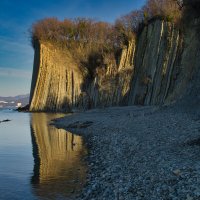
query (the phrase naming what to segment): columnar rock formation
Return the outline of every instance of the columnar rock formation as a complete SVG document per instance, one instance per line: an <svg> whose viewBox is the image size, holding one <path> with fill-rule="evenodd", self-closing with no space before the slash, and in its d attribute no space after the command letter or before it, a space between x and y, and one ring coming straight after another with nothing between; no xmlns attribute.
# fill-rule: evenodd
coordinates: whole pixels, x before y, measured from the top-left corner
<svg viewBox="0 0 200 200"><path fill-rule="evenodd" d="M31 91L30 108L31 111L45 111L49 110L58 111L68 111L74 108L78 108L85 109L98 107L124 105L132 105L136 104L145 105L158 105L173 102L180 98L184 95L188 88L196 94L197 93L198 78L196 78L199 72L198 68L200 63L198 58L200 50L199 48L200 44L198 35L200 27L199 6L199 0L189 1L185 0L185 12L181 22L178 25L158 18L149 21L137 36L136 39L131 39L118 54L110 53L102 53L102 60L101 65L95 67L92 72L85 68L81 68L74 58L69 49L62 50L55 45L41 41L39 43L35 49L35 55L34 68ZM195 79L195 83L190 80Z"/></svg>

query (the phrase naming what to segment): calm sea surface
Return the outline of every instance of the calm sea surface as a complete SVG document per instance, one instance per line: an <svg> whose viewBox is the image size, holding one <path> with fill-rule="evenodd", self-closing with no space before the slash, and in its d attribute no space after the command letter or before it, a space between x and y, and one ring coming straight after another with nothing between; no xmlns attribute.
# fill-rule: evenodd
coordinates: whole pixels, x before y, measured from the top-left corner
<svg viewBox="0 0 200 200"><path fill-rule="evenodd" d="M85 183L87 167L83 160L87 152L81 137L49 125L49 123L52 119L64 116L63 114L27 113L20 113L9 110L0 110L0 121L7 119L12 120L9 122L0 123L0 200L21 200L25 199L29 200L36 199L73 199L80 191Z"/></svg>

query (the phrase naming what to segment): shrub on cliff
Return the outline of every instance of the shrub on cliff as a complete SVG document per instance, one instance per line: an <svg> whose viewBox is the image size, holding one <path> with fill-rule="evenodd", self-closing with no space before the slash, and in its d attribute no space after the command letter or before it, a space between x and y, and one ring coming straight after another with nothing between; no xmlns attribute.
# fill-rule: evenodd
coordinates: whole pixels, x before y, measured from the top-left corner
<svg viewBox="0 0 200 200"><path fill-rule="evenodd" d="M138 33L143 26L147 24L154 19L161 19L175 23L179 23L181 19L182 15L182 0L147 0L146 4L144 5L142 9L130 12L130 13L124 16L123 16L116 21L116 24L120 24L124 27L125 33L125 34L130 34L130 32ZM127 36L128 39L128 35Z"/></svg>
<svg viewBox="0 0 200 200"><path fill-rule="evenodd" d="M143 17L143 12L140 10L136 10L138 11L133 11L127 15L123 16L120 18L116 20L115 25L116 32L118 33L118 39L119 41L123 41L126 45L131 39L132 38L134 38L138 28L139 23L141 23L142 22L144 18Z"/></svg>
<svg viewBox="0 0 200 200"><path fill-rule="evenodd" d="M54 42L61 45L62 47L66 47L81 46L87 45L88 48L96 47L100 48L105 48L107 49L119 46L121 44L119 40L119 33L115 26L105 22L101 22L95 21L91 19L81 18L77 18L73 20L65 19L64 21L60 21L55 18L47 18L37 22L37 23L33 24L31 33L32 37L32 41L33 47L37 40Z"/></svg>
<svg viewBox="0 0 200 200"><path fill-rule="evenodd" d="M32 44L34 48L37 46L38 42L44 42L53 44L57 48L65 49L69 51L71 55L77 63L84 75L89 75L91 79L96 68L99 67L106 67L108 64L108 60L112 61L112 63L117 63L121 51L124 45L128 45L128 42L134 38L134 34L130 28L123 22L117 22L113 25L105 22L97 21L91 19L81 18L77 18L73 20L67 19L60 21L55 18L46 18L35 23L32 27Z"/></svg>
<svg viewBox="0 0 200 200"><path fill-rule="evenodd" d="M146 17L150 18L149 19L154 17L157 16L163 17L165 19L169 21L176 22L178 22L180 19L182 14L181 9L182 4L180 0L147 0L147 2L145 6L143 8L145 14L146 12Z"/></svg>

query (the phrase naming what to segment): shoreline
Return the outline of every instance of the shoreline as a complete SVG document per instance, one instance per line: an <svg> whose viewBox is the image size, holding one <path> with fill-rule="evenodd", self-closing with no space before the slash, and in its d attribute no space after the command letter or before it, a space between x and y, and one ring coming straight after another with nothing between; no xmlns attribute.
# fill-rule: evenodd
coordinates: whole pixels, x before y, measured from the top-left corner
<svg viewBox="0 0 200 200"><path fill-rule="evenodd" d="M199 156L200 150L200 118L182 110L177 108L176 109L171 107L161 108L153 106L149 107L142 107L133 106L129 107L116 107L101 109L90 110L83 113L76 113L54 121L54 125L58 128L62 128L73 133L81 135L84 139L89 150L87 161L89 168L87 183L82 193L78 199L134 199L160 200L158 199L182 199L191 200L200 198L200 160Z"/></svg>

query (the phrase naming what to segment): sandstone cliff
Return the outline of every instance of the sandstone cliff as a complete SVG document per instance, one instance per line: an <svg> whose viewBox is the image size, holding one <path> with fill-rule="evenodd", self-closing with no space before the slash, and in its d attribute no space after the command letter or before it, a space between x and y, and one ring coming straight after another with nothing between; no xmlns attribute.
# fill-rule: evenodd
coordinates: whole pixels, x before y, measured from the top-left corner
<svg viewBox="0 0 200 200"><path fill-rule="evenodd" d="M103 54L103 62L101 65L91 72L86 68L81 67L70 51L66 49L61 49L49 43L42 42L38 43L35 49L34 67L33 72L30 101L30 111L69 111L74 108L86 109L99 106L106 106L119 105L125 101L129 88L133 70L133 60L135 48L134 40L133 40L119 52L119 57L115 58L113 54Z"/></svg>
<svg viewBox="0 0 200 200"><path fill-rule="evenodd" d="M185 11L182 19L178 25L160 18L156 18L147 22L135 39L129 40L127 44L117 52L102 52L100 59L102 61L91 70L90 65L95 65L99 58L94 57L91 62L89 54L87 58L88 60L87 67L83 67L77 60L73 52L69 49L61 49L56 45L41 41L36 45L35 50L34 70L33 74L31 91L30 106L30 111L69 111L74 108L85 109L108 106L129 105L139 104L142 105L153 105L168 104L178 100L186 94L193 91L193 96L197 95L199 88L199 62L198 58L200 50L199 48L200 44L198 34L200 25L199 8L199 0L190 1L185 0Z"/></svg>

